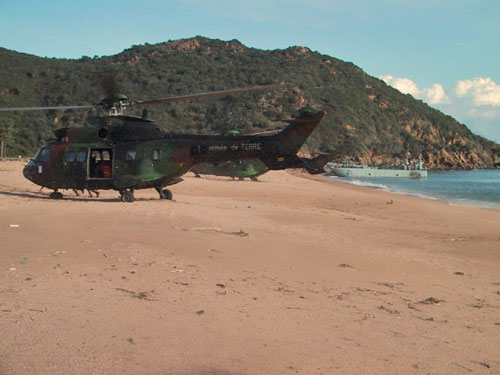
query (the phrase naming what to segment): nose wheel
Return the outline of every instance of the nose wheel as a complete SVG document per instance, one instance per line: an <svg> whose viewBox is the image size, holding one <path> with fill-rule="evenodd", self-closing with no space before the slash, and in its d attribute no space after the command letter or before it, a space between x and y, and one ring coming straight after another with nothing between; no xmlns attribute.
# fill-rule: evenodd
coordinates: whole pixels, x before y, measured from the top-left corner
<svg viewBox="0 0 500 375"><path fill-rule="evenodd" d="M62 193L61 193L57 191L53 191L55 192L50 193L49 198L51 199L55 199L60 200L58 199L63 199L63 197Z"/></svg>

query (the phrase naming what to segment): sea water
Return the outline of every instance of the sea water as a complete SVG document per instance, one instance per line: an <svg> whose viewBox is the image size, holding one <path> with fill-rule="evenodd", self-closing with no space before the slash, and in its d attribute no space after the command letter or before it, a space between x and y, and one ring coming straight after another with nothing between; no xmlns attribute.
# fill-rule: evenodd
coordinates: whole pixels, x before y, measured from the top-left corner
<svg viewBox="0 0 500 375"><path fill-rule="evenodd" d="M428 171L428 178L350 178L326 176L334 180L345 182L357 185L370 187L388 191L430 199L445 201L449 203L489 208L500 209L500 170L470 170L466 171Z"/></svg>

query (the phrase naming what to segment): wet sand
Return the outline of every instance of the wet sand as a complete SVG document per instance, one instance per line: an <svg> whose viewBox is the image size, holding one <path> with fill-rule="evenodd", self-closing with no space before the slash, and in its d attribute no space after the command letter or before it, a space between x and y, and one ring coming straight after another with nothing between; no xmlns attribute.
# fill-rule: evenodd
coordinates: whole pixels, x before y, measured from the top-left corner
<svg viewBox="0 0 500 375"><path fill-rule="evenodd" d="M160 201L155 190L137 190L135 203L120 203L117 191L103 191L98 199L67 192L64 200L54 201L23 177L21 162L0 162L0 374L201 374L205 375L324 374L499 374L500 366L500 211L457 206L343 184L294 172L268 172L257 182L186 176L184 183L173 186L174 201Z"/></svg>

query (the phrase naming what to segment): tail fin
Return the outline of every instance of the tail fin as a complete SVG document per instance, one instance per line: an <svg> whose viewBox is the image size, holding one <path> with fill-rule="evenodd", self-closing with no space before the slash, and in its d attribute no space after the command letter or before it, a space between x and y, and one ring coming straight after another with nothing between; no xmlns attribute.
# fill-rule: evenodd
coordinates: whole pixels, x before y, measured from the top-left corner
<svg viewBox="0 0 500 375"><path fill-rule="evenodd" d="M296 155L299 150L312 132L317 126L326 113L315 107L309 106L303 108L299 111L299 115L296 119L286 120L289 124L283 131L273 136L271 142L273 146L272 152L261 159L269 169L277 170L289 168L304 168L304 162Z"/></svg>

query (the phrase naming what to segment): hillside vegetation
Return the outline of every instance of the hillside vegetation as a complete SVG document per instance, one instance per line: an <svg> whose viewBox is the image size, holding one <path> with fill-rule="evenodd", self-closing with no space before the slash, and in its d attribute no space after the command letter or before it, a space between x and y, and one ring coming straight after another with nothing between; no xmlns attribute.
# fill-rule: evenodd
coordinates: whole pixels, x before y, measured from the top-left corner
<svg viewBox="0 0 500 375"><path fill-rule="evenodd" d="M96 103L104 93L98 79L103 73L114 76L121 92L133 100L141 100L266 84L283 83L283 88L272 90L149 107L149 114L162 128L175 132L206 133L221 133L235 128L245 134L283 127L275 120L293 116L300 107L311 103L329 112L302 150L304 154L324 151L333 145L338 151L338 160L347 159L376 164L398 160L410 152L413 157L422 157L430 168L442 169L459 168L488 168L500 166L500 146L474 134L464 125L408 95L404 95L350 63L300 47L268 51L249 48L234 40L228 42L198 37L150 45L134 46L114 56L86 57L77 60L45 58L0 49L0 106L31 106L89 104ZM0 113L0 137L5 140L8 156L31 155L57 127L83 125L102 112L69 110L64 111ZM140 115L142 108L132 108L127 114Z"/></svg>

